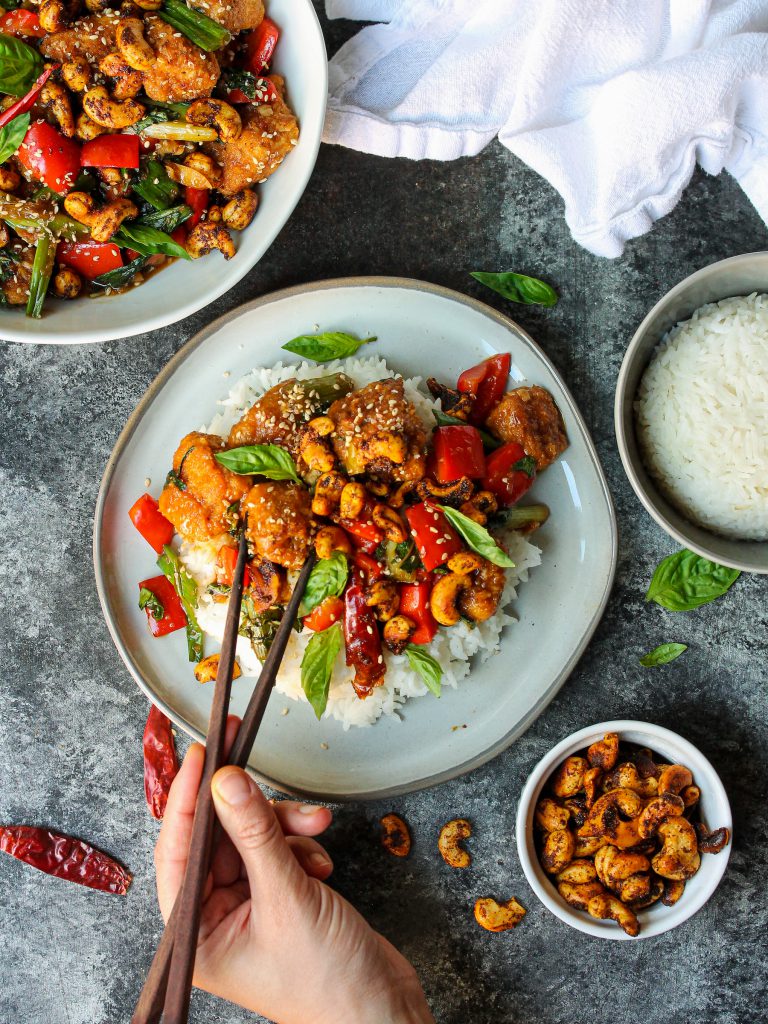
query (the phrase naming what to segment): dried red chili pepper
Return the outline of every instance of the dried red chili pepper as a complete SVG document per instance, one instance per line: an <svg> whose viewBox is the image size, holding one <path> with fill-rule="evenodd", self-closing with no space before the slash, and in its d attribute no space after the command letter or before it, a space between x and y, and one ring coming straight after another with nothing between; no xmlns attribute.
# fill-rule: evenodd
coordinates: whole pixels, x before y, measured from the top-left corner
<svg viewBox="0 0 768 1024"><path fill-rule="evenodd" d="M125 896L132 881L132 875L121 865L107 854L78 839L46 829L27 826L0 826L0 851L8 854L49 875L86 886L93 889Z"/></svg>
<svg viewBox="0 0 768 1024"><path fill-rule="evenodd" d="M144 787L147 804L153 816L159 820L163 819L171 784L178 771L178 763L170 720L156 707L152 705L147 720L143 736L144 772Z"/></svg>

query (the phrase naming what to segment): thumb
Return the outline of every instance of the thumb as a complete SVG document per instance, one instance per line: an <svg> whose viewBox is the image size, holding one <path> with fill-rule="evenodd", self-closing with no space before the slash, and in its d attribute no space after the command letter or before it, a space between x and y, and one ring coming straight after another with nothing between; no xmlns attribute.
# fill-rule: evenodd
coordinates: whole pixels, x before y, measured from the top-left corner
<svg viewBox="0 0 768 1024"><path fill-rule="evenodd" d="M215 774L212 781L212 792L217 816L243 861L252 893L287 892L288 888L305 885L306 877L286 841L280 825L272 807L254 781L242 769L226 765Z"/></svg>

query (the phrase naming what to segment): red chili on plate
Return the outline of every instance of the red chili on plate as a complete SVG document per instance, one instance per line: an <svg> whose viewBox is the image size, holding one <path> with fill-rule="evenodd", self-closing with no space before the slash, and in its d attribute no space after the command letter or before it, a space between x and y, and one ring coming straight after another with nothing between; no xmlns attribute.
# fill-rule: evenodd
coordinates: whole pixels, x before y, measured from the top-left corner
<svg viewBox="0 0 768 1024"><path fill-rule="evenodd" d="M457 533L449 524L440 510L431 505L420 503L407 509L405 513L424 568L431 571L444 564L452 555L462 551L464 547Z"/></svg>
<svg viewBox="0 0 768 1024"><path fill-rule="evenodd" d="M186 626L187 620L183 607L174 587L164 574L139 582L139 591L147 589L159 603L163 612L162 617L157 618L149 604L144 608L152 634L156 637L162 637Z"/></svg>
<svg viewBox="0 0 768 1024"><path fill-rule="evenodd" d="M478 429L470 425L464 426L455 425L439 427L434 431L433 439L434 457L434 470L436 478L440 483L448 483L463 477L478 479L485 475L486 462L482 439Z"/></svg>
<svg viewBox="0 0 768 1024"><path fill-rule="evenodd" d="M59 244L57 251L57 261L77 271L81 276L92 279L123 266L123 261L119 247L112 243L89 242L63 243Z"/></svg>
<svg viewBox="0 0 768 1024"><path fill-rule="evenodd" d="M147 720L143 736L144 778L144 789L147 804L152 815L159 820L163 818L171 785L178 771L178 762L170 719L152 704Z"/></svg>
<svg viewBox="0 0 768 1024"><path fill-rule="evenodd" d="M18 161L39 181L56 193L63 194L69 191L73 186L81 167L80 146L72 140L65 138L56 128L44 121L35 121L29 128L17 154Z"/></svg>
<svg viewBox="0 0 768 1024"><path fill-rule="evenodd" d="M101 136L85 143L82 148L81 157L81 163L83 167L122 168L139 169L139 136L135 134L111 134Z"/></svg>
<svg viewBox="0 0 768 1024"><path fill-rule="evenodd" d="M158 554L162 554L164 546L170 543L174 535L174 526L160 513L158 503L148 494L143 494L134 504L129 511L129 517L136 528L150 545Z"/></svg>
<svg viewBox="0 0 768 1024"><path fill-rule="evenodd" d="M42 73L28 93L12 104L0 114L0 127L5 126L16 117L31 110L45 83L53 72L60 65L51 65Z"/></svg>
<svg viewBox="0 0 768 1024"><path fill-rule="evenodd" d="M532 487L536 474L536 464L534 459L526 454L522 446L514 441L504 445L489 455L486 461L486 474L482 482L482 488L493 493L503 506L512 506Z"/></svg>
<svg viewBox="0 0 768 1024"><path fill-rule="evenodd" d="M503 353L487 359L463 372L458 379L457 388L459 392L470 394L474 400L470 417L472 423L481 424L503 396L511 367L511 354Z"/></svg>

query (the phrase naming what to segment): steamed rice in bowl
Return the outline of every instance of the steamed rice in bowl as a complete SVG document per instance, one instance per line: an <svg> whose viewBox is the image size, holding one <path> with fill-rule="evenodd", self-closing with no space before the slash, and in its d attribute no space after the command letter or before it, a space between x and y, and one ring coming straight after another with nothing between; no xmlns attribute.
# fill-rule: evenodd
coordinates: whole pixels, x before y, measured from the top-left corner
<svg viewBox="0 0 768 1024"><path fill-rule="evenodd" d="M722 536L739 540L768 540L768 295L755 293L749 296L731 298L700 307L689 320L677 324L661 341L640 382L635 409L638 440L645 465L671 503L690 520Z"/></svg>
<svg viewBox="0 0 768 1024"><path fill-rule="evenodd" d="M505 529L493 531L516 565L506 571L506 584L497 612L487 620L473 625L465 622L438 631L432 642L424 647L442 665L442 687L456 688L471 670L470 658L476 655L481 663L499 651L503 629L517 620L505 610L516 597L518 586L528 580L529 570L541 563L541 551L517 531ZM343 656L337 658L324 717L331 717L342 723L345 730L352 726L371 726L382 714L395 715L408 698L430 696L428 688L403 656L384 651L387 672L383 682L364 701L358 698L351 684L355 669L345 665ZM277 363L273 368L257 368L236 383L227 397L219 403L221 410L202 431L226 436L232 427L264 392L277 384L290 379L308 380L318 376L318 365L303 362L297 365ZM224 538L206 542L183 541L178 554L199 586L198 622L205 633L217 642L222 640L228 604L216 601L205 591L215 578L218 552ZM308 703L301 687L300 665L312 632L292 633L275 685L276 691L296 701ZM374 381L398 376L382 358L372 357L363 359L355 358L323 364L322 375L344 371L358 389ZM434 426L433 409L439 406L420 390L421 377L404 379L405 393L429 432ZM236 657L244 676L258 676L262 667L246 637L238 637Z"/></svg>

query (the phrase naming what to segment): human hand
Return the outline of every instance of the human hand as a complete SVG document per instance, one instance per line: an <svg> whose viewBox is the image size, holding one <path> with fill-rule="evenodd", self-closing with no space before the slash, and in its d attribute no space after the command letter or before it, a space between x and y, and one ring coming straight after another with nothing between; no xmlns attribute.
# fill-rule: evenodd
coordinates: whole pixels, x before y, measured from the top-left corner
<svg viewBox="0 0 768 1024"><path fill-rule="evenodd" d="M287 801L271 806L248 774L232 766L221 769L212 780L216 812L226 833L217 850L204 897L193 984L282 1024L425 1024L434 1023L414 969L390 943L372 929L351 905L323 882L332 872L331 858L313 837L322 833L332 821L329 809ZM195 803L203 769L204 747L193 744L173 784L155 854L159 903L166 921L184 878ZM228 742L233 738L239 721L231 717L228 724Z"/></svg>

